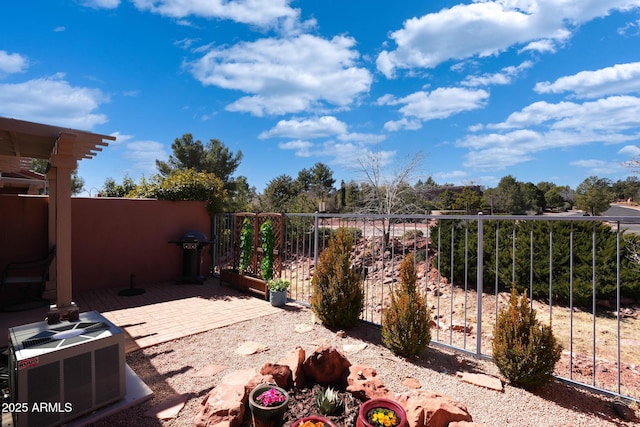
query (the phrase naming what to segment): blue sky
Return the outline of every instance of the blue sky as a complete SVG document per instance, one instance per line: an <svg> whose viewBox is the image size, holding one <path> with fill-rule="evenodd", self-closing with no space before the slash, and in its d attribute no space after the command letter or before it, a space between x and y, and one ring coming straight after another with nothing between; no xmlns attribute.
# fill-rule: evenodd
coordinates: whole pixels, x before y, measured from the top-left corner
<svg viewBox="0 0 640 427"><path fill-rule="evenodd" d="M95 195L108 176L120 182L126 173L136 180L156 173L155 160L168 158L173 140L188 132L204 142L214 137L245 156L236 174L245 176L258 191L279 174L294 176L320 161L330 166L337 181L361 180L360 161L370 154L382 160L390 173L418 153L423 153L417 173L423 180L430 176L438 183L475 184L493 188L506 174L524 182L550 181L574 188L591 174L617 181L634 173L622 164L640 153L640 0L367 1L205 0L23 0L3 3L3 24L0 28L0 115L117 136L117 140L91 160L78 163L88 194Z"/></svg>

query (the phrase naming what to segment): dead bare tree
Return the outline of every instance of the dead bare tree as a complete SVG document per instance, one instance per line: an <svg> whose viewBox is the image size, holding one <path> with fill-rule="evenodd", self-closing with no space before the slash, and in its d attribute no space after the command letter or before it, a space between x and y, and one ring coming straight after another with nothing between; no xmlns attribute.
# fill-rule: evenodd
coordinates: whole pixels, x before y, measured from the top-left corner
<svg viewBox="0 0 640 427"><path fill-rule="evenodd" d="M416 172L423 157L421 151L412 157L408 157L406 162L402 164L396 164L396 168L391 174L385 174L386 158L383 152L371 152L359 160L359 171L363 177L361 184L362 196L361 205L357 213L366 213L383 214L382 222L383 248L388 245L392 221L387 216L400 214L415 213L419 210L415 203L416 199L416 192L411 183L417 179Z"/></svg>

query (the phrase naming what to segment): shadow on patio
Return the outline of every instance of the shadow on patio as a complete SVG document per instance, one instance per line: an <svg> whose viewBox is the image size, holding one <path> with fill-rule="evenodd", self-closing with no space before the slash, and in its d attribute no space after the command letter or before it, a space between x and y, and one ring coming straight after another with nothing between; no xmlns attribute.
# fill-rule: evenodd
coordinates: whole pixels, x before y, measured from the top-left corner
<svg viewBox="0 0 640 427"><path fill-rule="evenodd" d="M74 300L82 312L96 310L115 324L125 330L127 339L125 350L129 352L172 340L266 315L278 313L278 308L270 306L269 302L240 292L232 288L220 285L218 279L210 278L202 285L165 283L144 286L145 294L130 296L118 296L119 288L113 288L84 291L74 295ZM44 320L48 307L43 307L32 310L15 312L0 312L0 329L4 330L16 326ZM0 334L0 348L7 346L7 334Z"/></svg>

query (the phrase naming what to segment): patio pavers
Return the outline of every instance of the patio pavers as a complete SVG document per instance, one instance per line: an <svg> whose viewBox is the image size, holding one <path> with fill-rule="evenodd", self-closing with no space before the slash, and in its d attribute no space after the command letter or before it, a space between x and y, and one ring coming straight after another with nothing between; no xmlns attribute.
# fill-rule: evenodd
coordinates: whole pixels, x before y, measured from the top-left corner
<svg viewBox="0 0 640 427"><path fill-rule="evenodd" d="M118 296L119 288L112 288L91 290L74 293L74 300L82 312L96 310L127 332L126 348L127 352L156 345L165 342L263 316L277 313L282 311L263 299L242 293L232 288L220 285L218 278L210 278L203 285L166 283L140 286L146 290L144 294L133 296ZM38 310L12 313L0 313L0 326L5 328L34 322L45 319L46 307ZM0 347L8 344L0 342Z"/></svg>

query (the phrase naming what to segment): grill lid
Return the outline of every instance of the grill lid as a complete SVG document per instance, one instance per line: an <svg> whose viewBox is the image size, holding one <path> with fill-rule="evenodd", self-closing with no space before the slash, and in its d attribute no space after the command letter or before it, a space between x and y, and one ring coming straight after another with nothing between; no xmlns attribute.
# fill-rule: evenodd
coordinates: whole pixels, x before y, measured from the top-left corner
<svg viewBox="0 0 640 427"><path fill-rule="evenodd" d="M204 243L208 242L207 236L203 233L199 231L189 231L185 233L184 233L182 237L182 242L193 242Z"/></svg>

